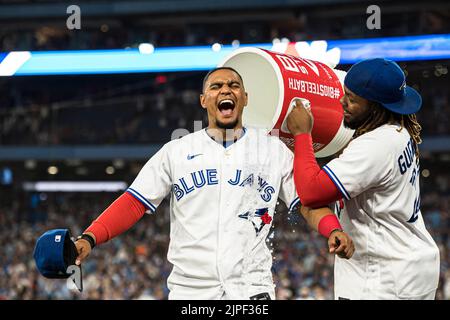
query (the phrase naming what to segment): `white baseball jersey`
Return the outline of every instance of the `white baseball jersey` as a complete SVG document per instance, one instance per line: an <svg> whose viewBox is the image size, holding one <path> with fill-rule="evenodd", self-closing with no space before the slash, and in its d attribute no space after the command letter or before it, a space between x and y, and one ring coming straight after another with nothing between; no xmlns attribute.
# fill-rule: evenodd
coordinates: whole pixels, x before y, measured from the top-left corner
<svg viewBox="0 0 450 320"><path fill-rule="evenodd" d="M355 246L355 253L351 259L347 260L335 256L335 298L362 299L412 299L433 298L438 285L439 271L439 249L426 229L420 210L419 166L416 160L414 143L405 128L398 132L399 125L384 125L353 140L339 158L333 160L323 168L344 196L343 207L338 214L343 228L353 239Z"/></svg>
<svg viewBox="0 0 450 320"><path fill-rule="evenodd" d="M230 146L226 148L212 139L204 129L165 144L145 165L127 191L143 203L150 212L154 212L163 199L170 193L170 241L167 259L173 264L173 269L168 279L169 299L247 299L254 295L266 292L274 299L274 286L271 273L272 257L266 242L273 218L278 196L292 209L299 203L293 179L293 154L278 138L267 135L255 129L246 129L242 137Z"/></svg>

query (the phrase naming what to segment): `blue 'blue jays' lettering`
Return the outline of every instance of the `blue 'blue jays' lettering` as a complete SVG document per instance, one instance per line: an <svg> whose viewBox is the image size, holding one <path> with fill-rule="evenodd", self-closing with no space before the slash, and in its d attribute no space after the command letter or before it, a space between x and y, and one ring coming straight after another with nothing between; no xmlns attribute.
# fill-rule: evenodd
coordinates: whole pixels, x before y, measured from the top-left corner
<svg viewBox="0 0 450 320"><path fill-rule="evenodd" d="M179 201L184 195L184 191L182 190L181 189L178 184L174 184L172 190L173 188L173 192L176 197L177 201Z"/></svg>
<svg viewBox="0 0 450 320"><path fill-rule="evenodd" d="M217 185L219 182L216 169L207 169L189 173L190 177L183 177L178 179L179 183L175 183L172 188L172 191L175 196L177 201L181 200L186 195L207 185ZM252 173L245 177L242 177L242 169L237 169L234 176L226 181L233 186L243 187L248 186L253 186L255 182L255 175ZM266 202L270 202L272 198L272 194L276 192L275 188L272 186L265 180L259 176L257 176L258 189L257 189L260 194L262 200Z"/></svg>
<svg viewBox="0 0 450 320"><path fill-rule="evenodd" d="M261 192L264 188L264 187L268 185L267 181L266 181L260 177L258 175L258 184L259 186L258 191Z"/></svg>
<svg viewBox="0 0 450 320"><path fill-rule="evenodd" d="M206 183L205 175L204 174L202 170L199 170L201 171L191 173L192 178L194 185L196 188L200 188L204 186ZM199 174L200 182L197 180L196 173L198 173Z"/></svg>
<svg viewBox="0 0 450 320"><path fill-rule="evenodd" d="M254 181L254 177L253 174L250 174L239 186L243 187L247 185L252 186Z"/></svg>
<svg viewBox="0 0 450 320"><path fill-rule="evenodd" d="M241 175L242 170L236 170L236 176L234 180L229 179L228 182L229 184L233 185L237 185L239 183Z"/></svg>
<svg viewBox="0 0 450 320"><path fill-rule="evenodd" d="M208 184L209 185L211 185L218 184L217 175L217 170L215 169L206 169L206 173Z"/></svg>
<svg viewBox="0 0 450 320"><path fill-rule="evenodd" d="M257 176L258 184L258 192L262 193L261 197L265 202L269 202L272 198L272 194L275 193L275 188L268 184L268 182L259 176ZM240 179L242 170L237 169L236 172L235 178L232 180L228 180L228 183L232 185L238 185L241 187L249 186L253 186L253 185L255 181L255 177L253 173L252 173L246 177L241 181Z"/></svg>
<svg viewBox="0 0 450 320"><path fill-rule="evenodd" d="M260 196L264 201L269 202L271 200L272 196L272 195L275 191L275 190L272 186L268 186L268 187L264 189L264 194Z"/></svg>
<svg viewBox="0 0 450 320"><path fill-rule="evenodd" d="M206 185L206 184L210 185L214 185L218 184L217 175L217 169L206 169L205 172L202 170L195 172L190 173L191 179L192 185L188 185L186 181L185 177L179 179L179 184L175 183L172 188L172 190L178 201L188 194L192 192L196 189L198 189Z"/></svg>
<svg viewBox="0 0 450 320"><path fill-rule="evenodd" d="M179 180L182 186L185 193L187 194L193 191L194 190L194 186L188 187L184 179L185 178L183 178L179 179Z"/></svg>

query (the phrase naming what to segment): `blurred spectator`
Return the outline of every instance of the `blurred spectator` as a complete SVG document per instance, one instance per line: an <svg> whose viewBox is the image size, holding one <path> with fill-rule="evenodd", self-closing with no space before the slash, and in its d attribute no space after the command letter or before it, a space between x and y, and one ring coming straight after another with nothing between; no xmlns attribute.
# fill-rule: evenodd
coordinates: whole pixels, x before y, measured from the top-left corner
<svg viewBox="0 0 450 320"><path fill-rule="evenodd" d="M108 206L118 195L110 193L50 193L45 197L39 197L41 202L37 206L31 194L10 195L9 199L14 199L10 204L0 203L0 299L167 299L168 293L166 281L171 269L171 265L166 258L169 235L169 222L168 201L163 202L156 215L146 215L131 229L124 234L103 245L101 250L94 250L91 258L83 265L84 277L84 293L67 289L66 280L52 280L42 277L36 270L32 254L36 240L45 230L73 225L72 234L77 235L87 226L89 222ZM273 231L266 241L273 252L273 275L278 299L319 300L333 299L333 256L328 254L326 248L326 239L309 229L301 216L287 213L287 209L282 204L276 209ZM422 212L426 224L440 248L441 256L441 274L437 299L450 299L450 210L450 189L441 190L442 179L450 181L450 173L431 176L421 180L423 201ZM433 167L429 167L432 172L436 172Z"/></svg>
<svg viewBox="0 0 450 320"><path fill-rule="evenodd" d="M159 143L168 141L173 130L180 128L193 132L195 120L205 125L205 114L198 101L203 73L198 72L185 73L67 77L24 77L0 78L0 145L19 145L128 144ZM83 265L85 290L81 293L67 289L66 280L47 280L36 271L32 254L37 237L49 229L73 225L72 234L77 235L119 195L102 193L88 194L63 193L49 194L45 200L33 194L17 194L1 191L0 198L0 299L168 299L166 280L172 268L166 257L169 234L168 201L163 202L156 215L146 216L128 232L104 245ZM344 16L346 7L339 6L328 10L301 8L277 18L269 12L272 19L260 19L230 24L225 13L223 22L207 23L168 22L143 28L137 16L135 25L127 18L109 23L85 20L86 25L81 31L71 31L50 21L36 22L19 30L4 26L0 29L0 52L27 50L112 49L134 47L143 42L150 42L157 47L191 45L230 44L235 38L243 43L271 42L273 38L287 37L292 41L398 36L433 33L446 33L449 29L448 13L422 10L384 12L380 31L361 28L367 17L364 10L355 15L354 4L343 5L352 9ZM273 233L268 237L268 246L274 251L273 271L278 299L318 300L333 299L333 257L327 253L325 239L308 228L300 215L287 214L286 208L280 206L275 217ZM441 273L437 299L450 299L450 174L442 169L448 168L448 162L438 162L428 154L430 176L421 178L422 212L426 224L441 251ZM447 62L407 62L408 83L416 86L422 94L424 106L418 115L425 137L450 135L450 104Z"/></svg>
<svg viewBox="0 0 450 320"><path fill-rule="evenodd" d="M122 75L120 83L115 76L47 77L44 82L39 78L13 78L0 87L0 145L40 145L109 144L129 144L160 143L170 140L172 132L177 129L185 129L193 133L195 120L199 122L202 129L206 124L205 114L199 104L199 95L202 89L198 86L203 76L203 72L190 72L155 75ZM442 74L438 77L432 74L433 70L447 70L447 66L433 62L419 62L407 64L409 84L418 86L423 98L423 107L417 115L423 129L422 137L450 135L450 101L448 89L450 76Z"/></svg>
<svg viewBox="0 0 450 320"><path fill-rule="evenodd" d="M236 39L243 43L255 43L270 42L275 38L288 38L292 41L305 41L323 39L337 39L445 33L449 30L448 11L418 8L413 7L405 12L400 12L398 8L388 3L383 4L382 29L370 30L364 27L368 16L365 3L351 4L340 3L339 6L312 6L284 9L262 9L251 17L244 15L239 19L240 15L232 11L223 11L216 15L214 24L210 22L210 18L186 13L179 13L179 22L170 14L162 13L158 15L158 23L148 25L148 20L155 17L149 15L140 17L118 16L101 16L94 19L89 17L83 18L83 28L79 30L68 30L66 26L51 19L30 19L30 27L24 24L18 29L5 24L0 30L0 51L41 50L113 49L135 47L142 43L150 42L157 47L192 45L211 45L216 42L229 45ZM230 25L229 21L237 22ZM269 20L264 15L272 17ZM208 15L209 11L202 14Z"/></svg>

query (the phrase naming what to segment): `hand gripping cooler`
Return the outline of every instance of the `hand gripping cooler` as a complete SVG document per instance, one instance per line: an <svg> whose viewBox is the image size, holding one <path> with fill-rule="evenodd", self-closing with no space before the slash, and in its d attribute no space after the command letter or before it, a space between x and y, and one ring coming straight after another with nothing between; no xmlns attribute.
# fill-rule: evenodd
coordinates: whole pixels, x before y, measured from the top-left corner
<svg viewBox="0 0 450 320"><path fill-rule="evenodd" d="M245 88L249 95L248 104L244 109L243 116L243 125L262 128L274 135L278 134L281 140L289 147L293 146L294 140L287 128L285 121L287 115L293 107L293 98L301 98L303 102L310 105L314 118L314 126L312 132L313 145L316 157L326 157L334 154L346 146L353 136L354 131L343 126L343 109L339 101L343 94L343 83L346 72L332 69L323 63L257 48L249 47L235 50L218 67L231 67L237 70L243 78Z"/></svg>

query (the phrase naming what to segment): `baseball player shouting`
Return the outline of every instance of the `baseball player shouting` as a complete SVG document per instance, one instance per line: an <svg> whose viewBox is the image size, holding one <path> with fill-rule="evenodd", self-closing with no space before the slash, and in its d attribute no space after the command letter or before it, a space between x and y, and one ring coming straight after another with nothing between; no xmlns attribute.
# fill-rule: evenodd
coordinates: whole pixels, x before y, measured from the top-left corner
<svg viewBox="0 0 450 320"><path fill-rule="evenodd" d="M344 198L340 203L340 220L355 242L356 253L351 260L335 259L335 299L434 299L439 277L439 249L426 229L420 210L419 159L420 127L414 114L421 108L421 97L414 89L406 85L404 73L396 63L385 59L369 59L356 64L348 71L344 83L345 94L341 100L345 115L344 122L346 126L356 130L354 138L339 157L320 169L315 160L311 143L312 115L309 110L302 107L300 99L288 119L288 127L295 136L295 150L294 179L303 204L310 207L320 206Z"/></svg>
<svg viewBox="0 0 450 320"><path fill-rule="evenodd" d="M174 266L168 279L169 299L275 299L275 294L271 271L272 257L266 243L278 197L292 210L299 204L293 178L293 153L277 138L268 135L264 132L242 126L242 112L248 101L241 76L231 68L217 68L206 74L200 99L202 107L207 110L209 124L207 128L167 143L146 163L130 187L91 224L76 243L79 254L77 265L87 256L94 245L103 243L124 232L138 221L145 212L154 214L163 199L170 194L170 239L168 259ZM353 253L353 244L349 236L342 231L340 225L320 222L333 214L328 208L313 210L302 208L310 225L329 238L330 251L348 259Z"/></svg>

